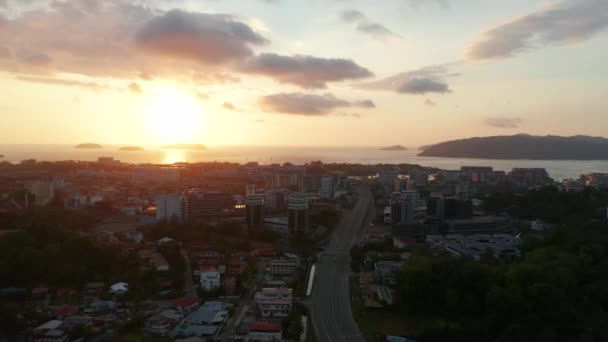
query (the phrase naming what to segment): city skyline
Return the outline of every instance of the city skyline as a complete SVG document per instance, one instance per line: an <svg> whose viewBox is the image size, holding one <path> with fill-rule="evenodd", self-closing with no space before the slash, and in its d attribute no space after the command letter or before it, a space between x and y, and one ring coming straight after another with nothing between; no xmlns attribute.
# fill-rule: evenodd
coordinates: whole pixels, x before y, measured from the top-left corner
<svg viewBox="0 0 608 342"><path fill-rule="evenodd" d="M422 1L390 0L380 6L361 1L319 0L295 3L283 0L265 1L112 0L18 1L0 1L0 107L3 113L1 144L95 142L103 144L155 145L196 142L208 145L377 146L400 144L412 147L465 137L514 134L605 135L606 79L608 3L601 0L545 1Z"/></svg>

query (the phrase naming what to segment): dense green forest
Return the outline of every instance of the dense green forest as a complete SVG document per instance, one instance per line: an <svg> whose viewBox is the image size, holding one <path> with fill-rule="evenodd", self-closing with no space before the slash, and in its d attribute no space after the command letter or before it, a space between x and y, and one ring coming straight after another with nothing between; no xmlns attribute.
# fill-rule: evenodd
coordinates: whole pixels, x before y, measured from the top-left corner
<svg viewBox="0 0 608 342"><path fill-rule="evenodd" d="M484 199L484 207L487 211L499 213L506 212L515 218L530 219L535 219L539 218L551 223L564 223L583 222L590 218L606 218L606 203L608 203L608 190L602 189L587 188L580 192L568 192L560 191L553 185L536 190L531 190L523 193L508 189L499 189Z"/></svg>
<svg viewBox="0 0 608 342"><path fill-rule="evenodd" d="M516 262L498 260L491 255L486 255L479 261L447 255L434 255L429 251L415 253L397 276L396 302L392 309L411 317L425 317L424 323L415 334L419 341L502 341L608 341L608 236L608 223L596 223L585 225L561 226L554 228L542 238L530 235L523 239L522 248L524 256Z"/></svg>

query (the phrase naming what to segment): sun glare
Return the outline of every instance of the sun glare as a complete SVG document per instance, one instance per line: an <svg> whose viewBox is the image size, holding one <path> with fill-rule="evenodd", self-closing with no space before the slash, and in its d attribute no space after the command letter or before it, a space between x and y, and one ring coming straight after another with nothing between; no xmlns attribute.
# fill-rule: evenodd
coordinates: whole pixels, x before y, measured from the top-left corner
<svg viewBox="0 0 608 342"><path fill-rule="evenodd" d="M178 91L171 89L167 89L160 92L150 99L144 110L144 115L148 132L158 144L181 143L201 143L204 139L204 133L206 126L207 116L202 105L192 97Z"/></svg>

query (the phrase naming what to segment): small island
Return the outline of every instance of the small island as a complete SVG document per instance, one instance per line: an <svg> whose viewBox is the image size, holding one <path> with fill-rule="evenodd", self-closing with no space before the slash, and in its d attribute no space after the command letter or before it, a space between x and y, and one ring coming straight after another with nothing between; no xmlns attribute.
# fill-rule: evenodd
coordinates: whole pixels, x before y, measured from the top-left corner
<svg viewBox="0 0 608 342"><path fill-rule="evenodd" d="M207 147L201 144L174 144L172 145L162 146L161 149L165 149L184 150L205 150L208 148Z"/></svg>
<svg viewBox="0 0 608 342"><path fill-rule="evenodd" d="M103 146L98 144L92 143L83 143L75 146L75 148L80 149L99 149L103 148Z"/></svg>
<svg viewBox="0 0 608 342"><path fill-rule="evenodd" d="M409 150L405 147L401 145L393 145L395 146L391 146L380 148L381 151L405 151Z"/></svg>
<svg viewBox="0 0 608 342"><path fill-rule="evenodd" d="M135 152L144 151L144 149L140 147L136 146L126 146L119 148L119 151Z"/></svg>
<svg viewBox="0 0 608 342"><path fill-rule="evenodd" d="M5 156L2 154L0 154L0 158L4 158Z"/></svg>

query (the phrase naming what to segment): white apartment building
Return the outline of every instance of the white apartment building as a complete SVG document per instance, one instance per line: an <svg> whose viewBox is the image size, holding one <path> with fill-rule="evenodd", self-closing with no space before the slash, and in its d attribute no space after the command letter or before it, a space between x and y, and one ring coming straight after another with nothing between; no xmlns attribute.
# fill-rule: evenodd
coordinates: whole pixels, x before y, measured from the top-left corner
<svg viewBox="0 0 608 342"><path fill-rule="evenodd" d="M258 320L263 322L274 323L279 323L288 317L292 306L292 289L288 288L264 288L261 292L257 292L254 297L254 302L258 310Z"/></svg>
<svg viewBox="0 0 608 342"><path fill-rule="evenodd" d="M183 222L187 221L187 203L188 201L186 196L181 194L170 194L168 195L160 195L156 197L157 209L156 218L160 221L167 221L176 220L179 222Z"/></svg>

